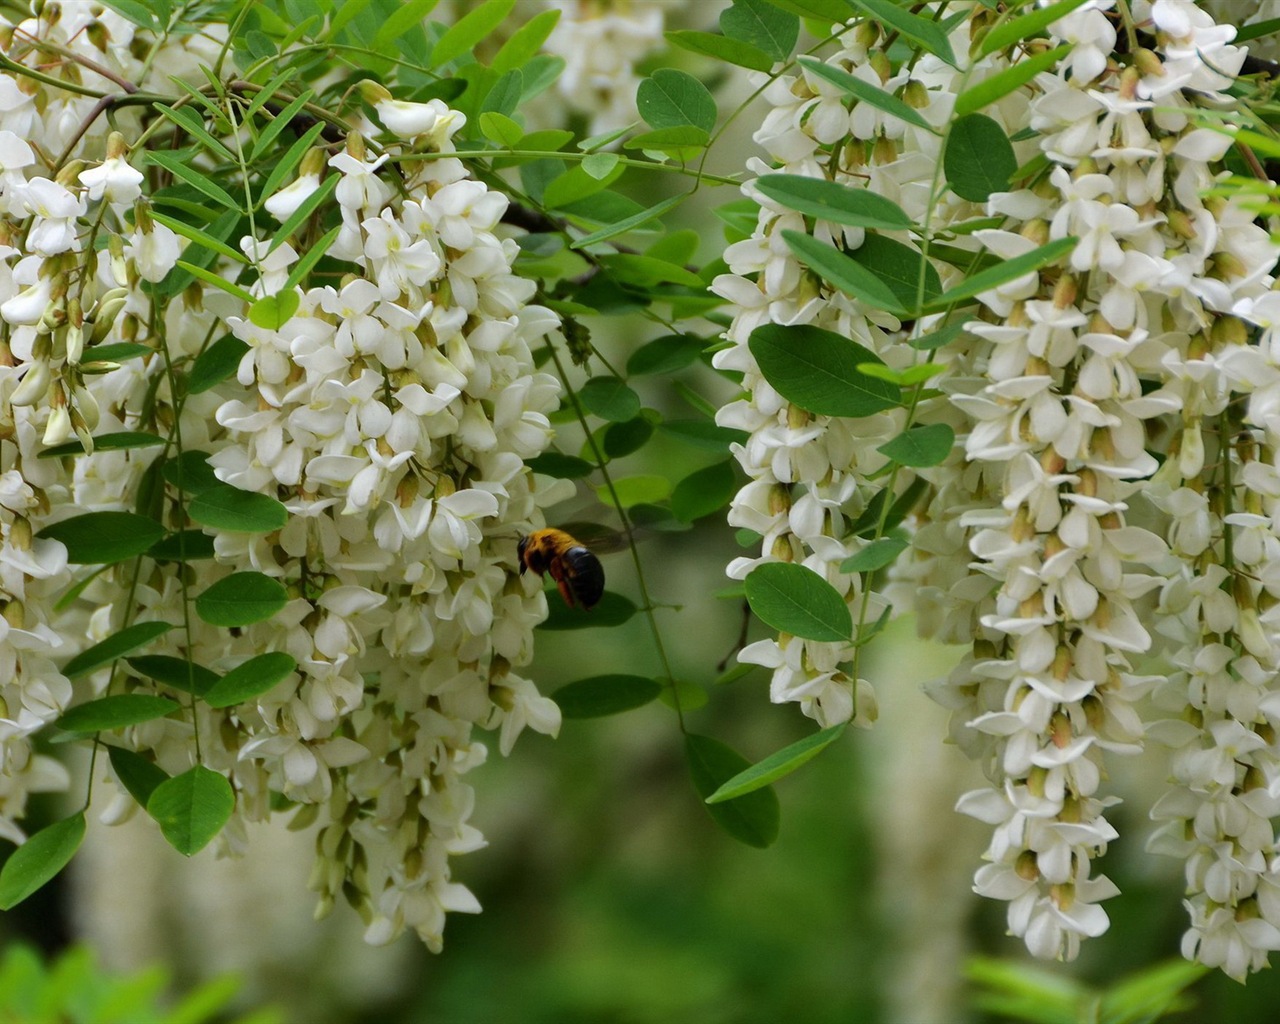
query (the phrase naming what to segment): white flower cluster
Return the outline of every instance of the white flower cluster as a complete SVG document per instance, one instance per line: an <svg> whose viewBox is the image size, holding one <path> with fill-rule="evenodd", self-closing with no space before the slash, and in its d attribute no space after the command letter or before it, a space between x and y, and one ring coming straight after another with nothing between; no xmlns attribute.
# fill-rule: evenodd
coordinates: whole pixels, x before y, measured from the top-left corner
<svg viewBox="0 0 1280 1024"><path fill-rule="evenodd" d="M993 786L964 796L958 808L995 827L975 890L1009 902L1008 926L1036 955L1068 958L1109 923L1099 903L1117 890L1090 866L1117 834L1105 817L1102 754L1138 751L1148 733L1172 745L1175 788L1152 812L1167 823L1155 845L1188 858L1188 954L1240 977L1280 946L1280 870L1271 818L1280 811L1275 678L1280 652L1277 426L1278 369L1270 332L1280 313L1271 286L1277 248L1247 208L1207 196L1232 138L1194 118L1192 106L1230 107L1225 92L1245 56L1232 35L1188 0L1133 2L1127 9L1154 47L1117 60L1117 4L1092 0L1048 28L1052 43L1074 44L1064 63L983 111L1012 137L1029 125L1036 134L1016 144L1017 163L1048 162L1028 187L992 195L984 207L934 192L938 139L811 76L778 79L765 94L772 106L756 136L781 171L834 180L886 196L951 246L973 245L948 227L986 215L1001 221L970 236L998 258L1011 259L1058 238L1079 239L1064 262L978 295L982 310L958 339L936 353L946 398L921 404L915 419L952 424L964 448L924 474L932 487L892 593L917 609L922 632L973 648L934 696L953 710L951 736L986 768ZM862 234L791 213L746 186L762 208L754 236L726 251L731 271L713 286L737 308L719 365L743 371L750 396L723 409L719 421L751 432L738 457L753 479L734 502L729 521L765 536L764 557L802 560L859 603L852 584L832 569L863 543L846 528L866 505L876 446L902 426L892 413L845 433L840 422L795 412L760 378L745 341L761 322L826 324L901 368L916 355L885 319L808 278L780 237L780 223L857 252ZM939 128L948 122L954 94L1026 56L995 54L959 73L926 54L896 75L867 24L851 23L853 39L827 63L899 96ZM812 643L782 636L747 647L742 658L775 668L773 698L812 700L829 679ZM977 7L950 37L955 54L971 53L971 30L989 27L989 14ZM1146 726L1141 699L1150 695L1179 719ZM803 499L824 508L816 520L795 514ZM1156 658L1177 669L1169 677L1150 675ZM741 577L757 563L742 558L728 570ZM1244 320L1269 328L1252 340Z"/></svg>
<svg viewBox="0 0 1280 1024"><path fill-rule="evenodd" d="M673 8L683 5L683 0L546 0L548 6L561 12L561 17L544 45L546 52L564 58L566 65L555 86L559 99L574 111L587 115L591 134L614 131L637 119L635 96L640 79L635 66L665 45L664 32L666 18Z"/></svg>
<svg viewBox="0 0 1280 1024"><path fill-rule="evenodd" d="M376 158L355 133L335 156L317 148L304 159L297 180L266 201L281 222L331 175L342 226L328 249L332 284L285 288L299 253L287 243L270 250L271 233L242 239L251 293L284 311L270 328L222 290L195 284L173 295L160 285L174 269L183 243L149 211L123 134L102 140L92 98L3 75L9 101L0 121L3 358L0 362L0 592L0 664L6 665L0 738L0 821L15 838L26 793L66 780L56 763L32 755L27 737L72 704L105 692L107 672L93 673L83 693L58 673L51 658L70 630L98 642L128 622L158 620L175 626L138 666L114 676L113 691L154 692L175 656L197 664L191 689L267 650L291 654L297 670L258 699L219 711L196 702L182 714L133 726L109 741L143 753L171 775L200 763L232 778L238 798L223 847L243 847L245 822L269 816L274 798L300 805L297 824L320 820L313 884L324 912L341 896L362 913L368 942L389 942L408 927L438 950L446 911L477 911L473 894L450 879L449 857L484 845L469 819L475 796L461 777L486 757L472 726L498 730L504 755L525 727L555 735L560 711L517 671L532 656L532 629L547 613L537 579L517 576L516 543L564 488L536 487L525 462L548 446L560 384L535 370L530 347L560 327L555 313L531 302L536 286L511 272L518 245L496 231L508 200L468 176L450 141L465 119L442 103L402 104L380 89L369 98L392 139ZM87 511L135 509L140 488L152 488L165 524L187 528L183 500L216 482L279 499L290 513L283 529L266 534L215 530L206 557L116 565L89 582L73 612L55 613L54 601L72 582L61 543L32 537L43 526ZM45 67L49 53L90 46L95 63L129 49L130 27L109 12L87 26L68 22L90 6L47 3L42 18L15 28L9 56ZM266 574L284 583L290 599L279 615L231 633L200 621L189 602L209 585L242 570ZM247 349L232 380L186 392L182 378L227 328ZM78 459L39 459L42 447L125 430L167 436L166 446L100 451ZM53 117L58 107L67 154L28 145L9 124ZM95 362L95 348L122 342L141 343L143 356ZM151 65L178 69L167 43L151 54ZM107 816L116 819L137 807L123 792ZM111 66L126 81L142 67Z"/></svg>

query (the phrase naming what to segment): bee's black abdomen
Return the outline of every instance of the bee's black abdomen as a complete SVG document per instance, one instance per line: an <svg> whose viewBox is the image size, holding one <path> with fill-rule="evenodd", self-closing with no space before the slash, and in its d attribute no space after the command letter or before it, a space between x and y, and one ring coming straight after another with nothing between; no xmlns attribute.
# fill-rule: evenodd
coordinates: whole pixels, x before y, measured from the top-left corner
<svg viewBox="0 0 1280 1024"><path fill-rule="evenodd" d="M576 599L585 608L590 608L599 602L604 591L605 582L604 571L599 559L586 547L578 545L565 552L563 560L566 570L566 580Z"/></svg>

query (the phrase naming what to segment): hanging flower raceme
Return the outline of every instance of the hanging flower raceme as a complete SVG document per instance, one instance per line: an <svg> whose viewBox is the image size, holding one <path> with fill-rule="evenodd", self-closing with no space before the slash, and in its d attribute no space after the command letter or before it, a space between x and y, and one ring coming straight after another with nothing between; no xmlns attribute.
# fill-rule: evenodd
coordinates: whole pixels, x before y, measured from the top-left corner
<svg viewBox="0 0 1280 1024"><path fill-rule="evenodd" d="M765 90L772 105L757 135L776 165L749 169L831 181L893 200L918 228L890 237L917 248L921 237L1015 261L1045 250L1065 254L977 293L977 317L928 343L937 392L909 405L908 430L954 428L961 444L916 474L928 487L889 594L917 611L921 632L973 648L933 695L952 710L951 737L985 766L993 787L965 795L958 808L995 828L975 890L1009 903L1008 926L1036 955L1069 958L1109 923L1099 903L1117 890L1091 866L1117 834L1106 818L1103 755L1139 751L1149 730L1139 711L1149 694L1183 720L1150 728L1173 746L1177 789L1154 812L1169 823L1159 845L1188 857L1189 954L1237 975L1261 965L1280 938L1273 910L1273 675L1278 660L1268 565L1277 548L1270 416L1275 374L1268 335L1252 340L1238 317L1270 327L1274 243L1239 201L1208 197L1232 138L1195 117L1196 106L1220 106L1244 55L1205 13L1180 0L1131 5L1136 30L1153 38L1154 48L1116 58L1118 11L1098 0L1049 25L1050 43L1072 43L1063 60L977 114L951 117L952 96L1033 55L1022 47L956 66L926 54L899 70L876 47L875 25L853 21L841 33L844 49ZM754 354L766 355L770 325L828 324L901 372L918 357L891 320L808 275L797 255L857 295L867 286L851 267L787 231L816 238L872 270L889 259L881 237L822 220L793 179L765 177L743 189L762 206L754 235L725 252L732 271L713 285L736 309L718 365L743 372L748 396L722 410L718 421L750 432L738 458L754 481L737 496L729 521L762 534L764 559L802 560L858 605L870 574L843 574L867 540L858 518L884 484L886 441L904 428L901 409L857 425L851 442L832 444L840 420L799 411L775 390ZM797 699L824 724L839 720L816 701L848 647L823 663L811 642L786 635L749 646L742 658L774 668L774 699ZM929 126L970 139L992 134L1026 176L1004 190L968 186ZM977 10L949 38L954 54L980 53L991 18ZM893 94L918 117L889 115L887 101L850 103L849 75ZM1147 674L1154 658L1177 669L1168 677ZM815 499L824 513L809 520L796 511ZM739 559L729 572L744 577L759 560ZM888 477L901 494L908 472Z"/></svg>
<svg viewBox="0 0 1280 1024"><path fill-rule="evenodd" d="M293 184L279 181L262 206L283 222L320 189L332 190L338 225L284 241L246 235L235 251L200 234L201 266L176 266L193 231L153 204L129 142L129 121L107 140L98 135L93 102L42 83L42 101L0 123L0 231L5 239L0 318L5 326L0 395L0 666L0 831L16 840L27 793L67 783L63 769L31 751L30 735L57 718L69 730L115 701L152 699L151 710L106 739L121 794L104 816L120 821L165 782L191 782L224 800L223 848L243 849L246 822L265 819L281 799L297 807L296 824L320 823L312 884L326 912L340 896L358 908L370 942L387 943L408 927L438 950L446 911L477 911L476 899L450 876L450 857L483 846L464 774L486 758L473 727L497 730L504 755L525 727L555 735L560 711L521 674L547 605L534 579L517 576L516 539L542 524L541 507L564 496L565 485L536 488L526 462L548 447L559 381L535 370L531 349L559 330L559 319L511 269L519 247L497 228L508 204L449 154L466 117L441 102L403 103L377 85L365 97L392 139L377 155L359 134L301 156ZM177 74L193 40L156 44L107 11L101 21L71 23L69 5L46 4L45 16L14 28L11 57L36 59L49 45L74 50L108 38L110 54L151 51L146 64ZM96 651L120 635L145 637L146 653L109 672L101 659L55 668L87 643ZM17 132L63 104L84 130ZM54 608L74 579L69 562L113 563ZM157 540L119 554L94 531L129 531ZM204 148L221 157L241 142L201 131ZM92 55L114 77L141 76L144 64L114 65ZM306 272L323 255L331 269L312 286ZM190 125L175 114L178 141ZM154 161L182 180L182 167Z"/></svg>

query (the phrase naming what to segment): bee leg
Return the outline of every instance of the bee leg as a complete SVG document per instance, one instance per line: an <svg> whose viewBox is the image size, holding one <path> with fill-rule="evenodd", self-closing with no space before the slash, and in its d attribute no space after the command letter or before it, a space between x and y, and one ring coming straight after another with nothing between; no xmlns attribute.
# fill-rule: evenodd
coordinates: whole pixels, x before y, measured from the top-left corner
<svg viewBox="0 0 1280 1024"><path fill-rule="evenodd" d="M575 602L572 590L567 579L563 578L556 579L558 590L569 607L575 607Z"/></svg>

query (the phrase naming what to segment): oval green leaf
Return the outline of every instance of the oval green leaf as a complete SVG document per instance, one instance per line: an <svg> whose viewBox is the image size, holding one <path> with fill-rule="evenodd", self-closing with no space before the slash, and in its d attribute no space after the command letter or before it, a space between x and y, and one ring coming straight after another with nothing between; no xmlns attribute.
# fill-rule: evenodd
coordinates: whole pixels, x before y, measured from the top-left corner
<svg viewBox="0 0 1280 1024"><path fill-rule="evenodd" d="M613 423L603 430L600 442L607 457L611 459L623 457L636 451L643 447L653 435L655 428L654 423L643 414L625 422Z"/></svg>
<svg viewBox="0 0 1280 1024"><path fill-rule="evenodd" d="M624 381L612 376L599 376L586 381L579 390L578 397L584 407L595 415L613 422L624 422L632 419L639 414L641 407L640 398Z"/></svg>
<svg viewBox="0 0 1280 1024"><path fill-rule="evenodd" d="M905 230L912 227L912 222L905 212L892 201L864 188L857 188L823 179L789 174L769 174L756 179L756 185L764 195L788 208L809 216L845 225L886 230Z"/></svg>
<svg viewBox="0 0 1280 1024"><path fill-rule="evenodd" d="M644 121L656 130L687 126L699 128L709 133L714 129L717 115L715 101L705 86L687 73L664 67L640 82L636 94L636 107Z"/></svg>
<svg viewBox="0 0 1280 1024"><path fill-rule="evenodd" d="M214 583L195 599L195 608L200 618L211 625L228 627L243 626L268 619L284 607L288 599L287 591L279 581L260 573L250 571L234 573Z"/></svg>
<svg viewBox="0 0 1280 1024"><path fill-rule="evenodd" d="M249 351L249 346L233 335L229 334L219 339L198 355L191 367L187 381L187 393L198 394L208 390L235 374L244 354Z"/></svg>
<svg viewBox="0 0 1280 1024"><path fill-rule="evenodd" d="M121 747L109 746L108 751L109 759L119 781L130 795L145 809L151 795L158 786L169 778L168 774L156 764L138 753Z"/></svg>
<svg viewBox="0 0 1280 1024"><path fill-rule="evenodd" d="M919 468L937 465L945 461L952 449L955 439L954 430L947 424L938 423L911 428L882 445L877 450L899 464L914 468Z"/></svg>
<svg viewBox="0 0 1280 1024"><path fill-rule="evenodd" d="M579 457L549 450L527 461L527 465L534 472L560 479L574 479L588 476L595 468L592 463Z"/></svg>
<svg viewBox="0 0 1280 1024"><path fill-rule="evenodd" d="M296 661L290 654L279 652L267 652L251 658L222 676L202 697L213 708L223 708L242 703L269 691L298 667Z"/></svg>
<svg viewBox="0 0 1280 1024"><path fill-rule="evenodd" d="M171 655L144 655L127 659L127 663L132 670L141 676L178 690L200 696L218 681L219 675L208 668Z"/></svg>
<svg viewBox="0 0 1280 1024"><path fill-rule="evenodd" d="M78 564L110 564L143 554L167 532L161 524L149 518L132 513L113 511L100 511L73 517L45 527L37 536L58 540L66 546L68 561Z"/></svg>
<svg viewBox="0 0 1280 1024"><path fill-rule="evenodd" d="M653 679L632 675L617 674L596 676L576 681L559 688L551 695L565 718L576 719L599 717L620 713L642 706L654 700L661 693L662 686Z"/></svg>
<svg viewBox="0 0 1280 1024"><path fill-rule="evenodd" d="M722 427L712 422L701 420L669 420L660 424L660 428L682 442L699 449L720 453L728 452L732 443L745 443L748 435L743 431L734 428Z"/></svg>
<svg viewBox="0 0 1280 1024"><path fill-rule="evenodd" d="M634 351L628 359L626 368L629 375L670 374L682 369L696 361L707 344L701 338L691 335L675 334L654 339Z"/></svg>
<svg viewBox="0 0 1280 1024"><path fill-rule="evenodd" d="M851 615L843 598L829 583L815 572L801 565L777 562L759 565L745 579L745 592L750 607L757 617L774 628L800 638L826 642L848 641L852 637L853 627Z"/></svg>
<svg viewBox="0 0 1280 1024"><path fill-rule="evenodd" d="M850 256L828 244L801 232L785 230L781 234L789 248L808 266L830 284L856 299L876 308L901 316L907 316L907 311L893 291L876 275Z"/></svg>
<svg viewBox="0 0 1280 1024"><path fill-rule="evenodd" d="M910 310L936 299L942 290L939 276L933 265L916 249L890 238L870 233L865 236L863 245L848 255L891 290L901 307Z"/></svg>
<svg viewBox="0 0 1280 1024"><path fill-rule="evenodd" d="M726 507L738 489L732 461L728 460L696 471L677 483L671 495L671 508L677 519L687 522L712 514Z"/></svg>
<svg viewBox="0 0 1280 1024"><path fill-rule="evenodd" d="M749 337L749 348L766 380L786 399L799 407L818 414L851 417L867 416L901 405L901 390L893 383L868 376L858 369L859 364L882 362L873 353L842 335L809 325L786 325L766 324L755 329Z"/></svg>
<svg viewBox="0 0 1280 1024"><path fill-rule="evenodd" d="M854 555L844 560L839 567L842 572L875 572L893 563L908 546L907 542L898 538L883 537L873 541Z"/></svg>
<svg viewBox="0 0 1280 1024"><path fill-rule="evenodd" d="M152 793L147 805L148 812L158 823L167 841L181 853L191 857L215 837L229 818L235 807L235 793L225 776L198 764L189 771L160 783Z"/></svg>
<svg viewBox="0 0 1280 1024"><path fill-rule="evenodd" d="M214 538L198 529L186 529L169 535L148 549L147 555L158 561L190 561L215 557Z"/></svg>
<svg viewBox="0 0 1280 1024"><path fill-rule="evenodd" d="M762 51L774 61L787 59L796 45L799 33L799 19L794 14L781 10L764 0L734 0L731 6L719 14L719 25L725 36L751 45Z"/></svg>
<svg viewBox="0 0 1280 1024"><path fill-rule="evenodd" d="M74 679L109 664L125 654L145 645L173 628L168 622L152 622L134 623L85 650L68 661L62 672L69 679Z"/></svg>
<svg viewBox="0 0 1280 1024"><path fill-rule="evenodd" d="M85 818L82 812L48 826L32 835L9 856L0 872L0 910L10 910L42 887L62 870L75 854L85 835Z"/></svg>
<svg viewBox="0 0 1280 1024"><path fill-rule="evenodd" d="M132 432L126 431L99 435L92 438L93 452L151 447L166 444L165 439L157 435L144 432ZM80 441L76 440L41 450L38 454L38 459L85 454L85 448Z"/></svg>
<svg viewBox="0 0 1280 1024"><path fill-rule="evenodd" d="M766 72L770 70L774 61L772 57L749 42L701 31L684 30L665 33L667 39L675 45L688 51L713 57L730 64L758 71Z"/></svg>
<svg viewBox="0 0 1280 1024"><path fill-rule="evenodd" d="M181 708L179 704L167 698L152 695L135 693L106 696L68 709L54 724L66 732L89 733L118 729L163 717Z"/></svg>
<svg viewBox="0 0 1280 1024"><path fill-rule="evenodd" d="M1054 241L971 276L955 287L943 293L935 302L931 303L928 311L940 310L954 304L1055 262L1073 251L1078 241L1074 236Z"/></svg>
<svg viewBox="0 0 1280 1024"><path fill-rule="evenodd" d="M282 328L296 313L300 305L300 297L296 291L285 291L277 295L265 296L254 301L249 309L248 318L255 325L265 330L276 331Z"/></svg>
<svg viewBox="0 0 1280 1024"><path fill-rule="evenodd" d="M268 533L283 528L289 516L284 505L276 499L264 494L242 490L224 483L203 490L187 507L191 518L202 525L231 532Z"/></svg>
<svg viewBox="0 0 1280 1024"><path fill-rule="evenodd" d="M165 461L160 471L166 482L189 495L197 495L212 487L220 486L221 482L208 462L209 454L198 450L186 450L176 457Z"/></svg>
<svg viewBox="0 0 1280 1024"><path fill-rule="evenodd" d="M729 801L706 805L716 823L731 836L747 845L758 848L768 847L777 839L780 815L777 797L771 789L762 788ZM723 743L711 738L689 733L685 739L685 751L695 789L704 801L726 782L749 767L749 762Z"/></svg>
<svg viewBox="0 0 1280 1024"><path fill-rule="evenodd" d="M986 115L974 113L960 118L952 124L943 158L943 169L951 189L962 198L974 202L985 202L992 193L1008 190L1011 176L1017 168L1017 159L1010 141L999 124Z"/></svg>
<svg viewBox="0 0 1280 1024"><path fill-rule="evenodd" d="M847 727L845 723L840 723L788 745L729 779L705 800L710 805L733 799L757 790L795 771L817 755L839 737Z"/></svg>
<svg viewBox="0 0 1280 1024"><path fill-rule="evenodd" d="M906 122L936 135L938 131L925 120L921 114L897 97L840 69L810 57L800 57L799 62L806 70L836 86L854 97Z"/></svg>

